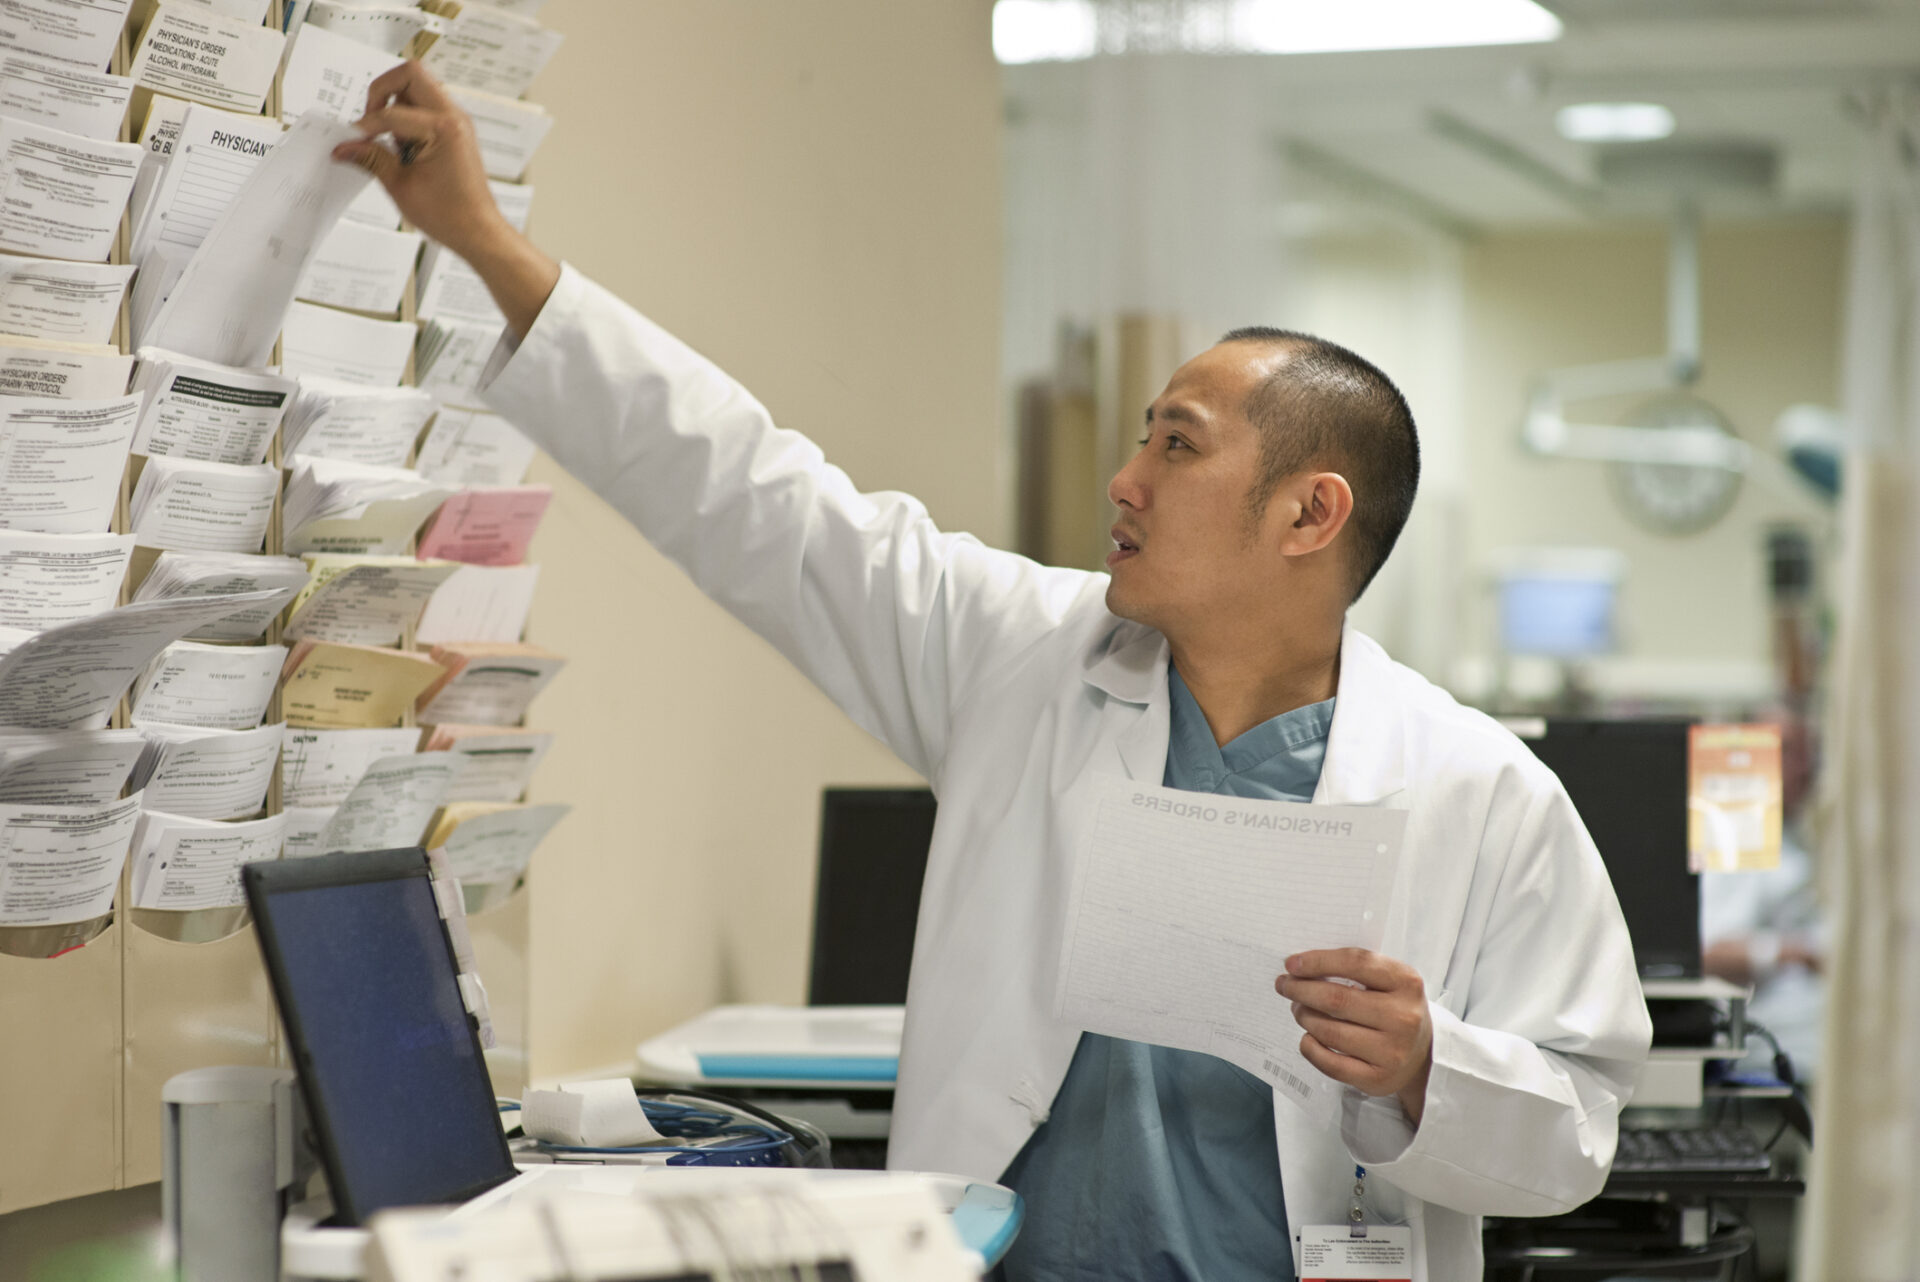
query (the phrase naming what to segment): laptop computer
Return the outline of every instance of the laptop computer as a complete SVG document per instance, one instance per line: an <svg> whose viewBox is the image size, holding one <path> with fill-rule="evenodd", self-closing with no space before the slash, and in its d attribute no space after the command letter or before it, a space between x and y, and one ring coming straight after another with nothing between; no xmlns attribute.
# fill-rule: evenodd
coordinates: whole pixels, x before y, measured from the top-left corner
<svg viewBox="0 0 1920 1282"><path fill-rule="evenodd" d="M465 1202L516 1177L475 1022L462 1001L453 951L435 901L426 852L415 848L246 864L242 881L339 1223L356 1226L384 1207Z"/></svg>

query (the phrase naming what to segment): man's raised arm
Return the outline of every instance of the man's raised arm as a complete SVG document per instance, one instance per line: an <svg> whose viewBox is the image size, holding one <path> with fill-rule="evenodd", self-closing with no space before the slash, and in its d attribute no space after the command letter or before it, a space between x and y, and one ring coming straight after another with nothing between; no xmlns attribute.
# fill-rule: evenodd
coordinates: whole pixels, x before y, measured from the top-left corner
<svg viewBox="0 0 1920 1282"><path fill-rule="evenodd" d="M493 198L471 120L437 81L416 62L409 61L379 76L370 86L367 113L357 124L366 139L337 147L334 158L366 167L391 195L404 217L416 228L464 259L485 282L516 338L527 334L559 279L561 266L506 221ZM391 149L373 140L390 133L396 146Z"/></svg>

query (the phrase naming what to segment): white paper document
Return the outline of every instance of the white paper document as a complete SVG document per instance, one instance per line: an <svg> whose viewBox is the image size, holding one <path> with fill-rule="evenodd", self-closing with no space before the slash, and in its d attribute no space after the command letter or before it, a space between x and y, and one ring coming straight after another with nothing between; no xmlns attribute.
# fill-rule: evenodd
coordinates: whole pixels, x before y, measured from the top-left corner
<svg viewBox="0 0 1920 1282"><path fill-rule="evenodd" d="M0 256L0 332L84 344L109 344L122 298L135 270L132 265L84 263Z"/></svg>
<svg viewBox="0 0 1920 1282"><path fill-rule="evenodd" d="M419 233L387 230L341 219L323 242L296 289L296 297L310 302L363 312L398 313L423 240Z"/></svg>
<svg viewBox="0 0 1920 1282"><path fill-rule="evenodd" d="M0 116L0 213L0 250L101 263L107 258L138 171L142 151L136 144L94 139L33 122Z"/></svg>
<svg viewBox="0 0 1920 1282"><path fill-rule="evenodd" d="M135 591L133 602L264 592L258 603L188 634L191 640L244 642L259 639L274 617L307 583L309 575L304 563L294 558L243 554L163 551Z"/></svg>
<svg viewBox="0 0 1920 1282"><path fill-rule="evenodd" d="M481 409L442 408L422 444L415 468L430 479L461 488L480 486L511 486L521 484L538 451L532 441L500 416Z"/></svg>
<svg viewBox="0 0 1920 1282"><path fill-rule="evenodd" d="M408 557L359 557L315 553L306 559L313 576L308 589L287 622L283 635L292 640L310 639L357 645L388 646L399 644L404 631L415 624L429 599L461 567L451 562L421 561Z"/></svg>
<svg viewBox="0 0 1920 1282"><path fill-rule="evenodd" d="M420 276L416 312L421 319L462 320L490 329L497 335L505 324L505 319L481 277L460 257L436 242L428 242L420 263ZM508 188L508 184L490 183L491 188Z"/></svg>
<svg viewBox="0 0 1920 1282"><path fill-rule="evenodd" d="M404 467L422 428L437 410L437 402L424 390L409 387L375 388L314 376L299 380L299 389L282 423L282 454L335 459L381 467Z"/></svg>
<svg viewBox="0 0 1920 1282"><path fill-rule="evenodd" d="M468 817L453 830L443 845L451 872L464 883L481 884L514 881L525 871L534 852L555 825L573 809L564 803L539 805L515 805Z"/></svg>
<svg viewBox="0 0 1920 1282"><path fill-rule="evenodd" d="M137 205L132 255L146 265L156 249L166 252L180 270L203 242L255 170L279 143L284 133L278 122L194 103L163 112L156 106L155 127L164 130L167 120L177 111L178 123L162 137L164 148L159 160L142 162L156 166L151 192ZM158 149L149 143L149 158ZM166 296L162 289L153 302Z"/></svg>
<svg viewBox="0 0 1920 1282"><path fill-rule="evenodd" d="M484 402L479 389L501 334L500 326L448 318L423 320L417 349L416 372L418 383L448 407L475 407Z"/></svg>
<svg viewBox="0 0 1920 1282"><path fill-rule="evenodd" d="M521 98L564 40L563 34L540 26L535 20L482 4L467 3L453 19L447 32L435 41L421 61L439 79L452 85L509 98Z"/></svg>
<svg viewBox="0 0 1920 1282"><path fill-rule="evenodd" d="M0 805L107 805L119 797L141 755L144 743L140 732L127 729L104 729L39 732L0 732Z"/></svg>
<svg viewBox="0 0 1920 1282"><path fill-rule="evenodd" d="M138 833L133 842L132 903L139 908L184 911L240 905L244 900L239 869L250 862L279 858L287 824L284 814L251 821L222 823L148 809L141 817Z"/></svg>
<svg viewBox="0 0 1920 1282"><path fill-rule="evenodd" d="M0 113L87 137L106 140L117 139L125 114L133 82L127 78L8 48L0 54Z"/></svg>
<svg viewBox="0 0 1920 1282"><path fill-rule="evenodd" d="M270 520L273 503L279 487L279 470L269 463L248 467L161 457L148 458L135 486L130 504L132 529L140 545L154 548L247 553L259 552Z"/></svg>
<svg viewBox="0 0 1920 1282"><path fill-rule="evenodd" d="M281 751L284 723L274 723L245 730L234 730L154 725L131 732L143 735L146 747L134 772L133 785L144 792L148 808L209 820L225 820L250 816L261 810Z"/></svg>
<svg viewBox="0 0 1920 1282"><path fill-rule="evenodd" d="M538 565L501 566L461 565L432 595L416 624L415 641L423 645L457 641L514 642L521 640L528 620L539 575Z"/></svg>
<svg viewBox="0 0 1920 1282"><path fill-rule="evenodd" d="M0 660L0 726L50 729L97 728L103 724L123 692L154 657L169 644L219 618L261 602L273 593L246 593L229 596L192 598L131 604L38 633L11 647Z"/></svg>
<svg viewBox="0 0 1920 1282"><path fill-rule="evenodd" d="M1302 1032L1274 986L1288 956L1304 950L1353 946L1377 949L1382 937L1406 818L1405 811L1244 800L1107 779L1095 784L1089 842L1079 853L1061 957L1057 1015L1071 1024L1095 1033L1214 1054L1266 1081L1318 1119L1338 1125L1343 1087L1320 1074L1298 1052Z"/></svg>
<svg viewBox="0 0 1920 1282"><path fill-rule="evenodd" d="M471 118L488 177L516 183L522 176L553 125L553 119L538 105L510 98L458 88L450 85L449 94Z"/></svg>
<svg viewBox="0 0 1920 1282"><path fill-rule="evenodd" d="M133 395L99 401L0 397L0 528L49 533L92 533L105 530L111 521L141 398Z"/></svg>
<svg viewBox="0 0 1920 1282"><path fill-rule="evenodd" d="M320 842L337 807L288 807L282 812L286 822L283 857L288 859L303 858L328 853L319 847Z"/></svg>
<svg viewBox="0 0 1920 1282"><path fill-rule="evenodd" d="M462 757L466 763L447 796L448 803L471 801L515 802L526 792L535 771L553 743L552 732L529 730L495 730L489 727L466 727L436 726L427 750L446 750Z"/></svg>
<svg viewBox="0 0 1920 1282"><path fill-rule="evenodd" d="M320 244L370 177L364 169L332 160L332 147L359 137L351 127L310 115L292 127L253 172L194 254L142 342L231 366L258 367L267 363L299 281ZM284 372L296 375L302 371L283 355Z"/></svg>
<svg viewBox="0 0 1920 1282"><path fill-rule="evenodd" d="M402 0L391 0L383 4L368 0L313 0L299 34L300 38L314 30L325 30L397 58L405 52L409 44L423 32L442 33L447 27L446 20ZM364 106L365 92L361 96Z"/></svg>
<svg viewBox="0 0 1920 1282"><path fill-rule="evenodd" d="M149 22L128 73L135 82L163 93L246 113L259 113L278 67L284 36L272 28L232 18L201 4L162 2Z"/></svg>
<svg viewBox="0 0 1920 1282"><path fill-rule="evenodd" d="M292 728L285 737L282 777L282 800L286 807L328 811L344 802L374 762L414 751L420 731L409 728L349 729Z"/></svg>
<svg viewBox="0 0 1920 1282"><path fill-rule="evenodd" d="M0 47L46 56L98 70L106 67L125 22L131 0L0 0Z"/></svg>
<svg viewBox="0 0 1920 1282"><path fill-rule="evenodd" d="M100 806L0 806L0 926L48 925L82 921L108 913L141 814L141 798L137 795Z"/></svg>
<svg viewBox="0 0 1920 1282"><path fill-rule="evenodd" d="M405 469L372 467L341 460L296 456L290 468L283 511L286 550L294 553L327 552L360 555L398 555L406 553L414 533L455 490Z"/></svg>
<svg viewBox="0 0 1920 1282"><path fill-rule="evenodd" d="M461 764L449 754L410 754L382 759L370 766L321 832L316 853L388 849L416 845L421 841Z"/></svg>
<svg viewBox="0 0 1920 1282"><path fill-rule="evenodd" d="M288 650L284 645L225 646L183 641L168 646L133 684L131 717L135 726L154 724L247 731L259 725L275 690Z"/></svg>
<svg viewBox="0 0 1920 1282"><path fill-rule="evenodd" d="M45 534L0 530L0 627L38 631L98 615L112 607L124 580L134 542L133 536L113 534Z"/></svg>
<svg viewBox="0 0 1920 1282"><path fill-rule="evenodd" d="M281 366L287 373L302 378L315 375L359 385L391 388L401 381L418 332L410 322L378 320L304 302L295 302L285 311Z"/></svg>
<svg viewBox="0 0 1920 1282"><path fill-rule="evenodd" d="M317 112L349 124L365 114L371 81L400 63L403 59L354 38L325 29L308 26L301 29L288 56L281 89L280 111L289 121L309 112Z"/></svg>
<svg viewBox="0 0 1920 1282"><path fill-rule="evenodd" d="M142 348L133 387L147 398L132 445L133 453L254 467L262 463L296 387L293 379L260 371L235 369L188 358L158 349Z"/></svg>
<svg viewBox="0 0 1920 1282"><path fill-rule="evenodd" d="M33 339L0 337L0 396L51 397L80 400L105 400L127 394L133 359L106 346Z"/></svg>

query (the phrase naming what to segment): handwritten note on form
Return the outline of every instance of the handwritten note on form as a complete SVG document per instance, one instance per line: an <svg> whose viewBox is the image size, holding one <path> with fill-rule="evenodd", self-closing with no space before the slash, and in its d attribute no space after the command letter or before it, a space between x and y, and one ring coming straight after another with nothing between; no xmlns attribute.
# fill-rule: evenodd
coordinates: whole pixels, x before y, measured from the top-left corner
<svg viewBox="0 0 1920 1282"><path fill-rule="evenodd" d="M1405 811L1259 801L1148 786L1117 778L1099 783L1090 840L1079 855L1063 948L1057 1007L1061 1017L1095 1033L1214 1054L1267 1081L1316 1117L1338 1123L1343 1088L1309 1065L1298 1050L1302 1032L1273 986L1289 955L1303 950L1380 944L1406 818Z"/></svg>

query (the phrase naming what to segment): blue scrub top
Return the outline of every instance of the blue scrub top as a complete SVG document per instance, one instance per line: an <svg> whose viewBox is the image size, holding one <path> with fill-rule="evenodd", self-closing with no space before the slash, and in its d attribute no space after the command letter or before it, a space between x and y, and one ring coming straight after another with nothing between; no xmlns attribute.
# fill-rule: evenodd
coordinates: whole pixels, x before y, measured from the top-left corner
<svg viewBox="0 0 1920 1282"><path fill-rule="evenodd" d="M1271 1088L1253 1075L1213 1056L1085 1033L1045 1124L1038 1128L1002 1178L1026 1200L1026 1223L1001 1267L1008 1282L1231 1282L1236 1279L1295 1279L1280 1179ZM1199 707L1177 672L1169 668L1171 727L1164 786L1248 798L1310 802L1321 772L1334 705L1333 699L1281 714L1219 747Z"/></svg>

